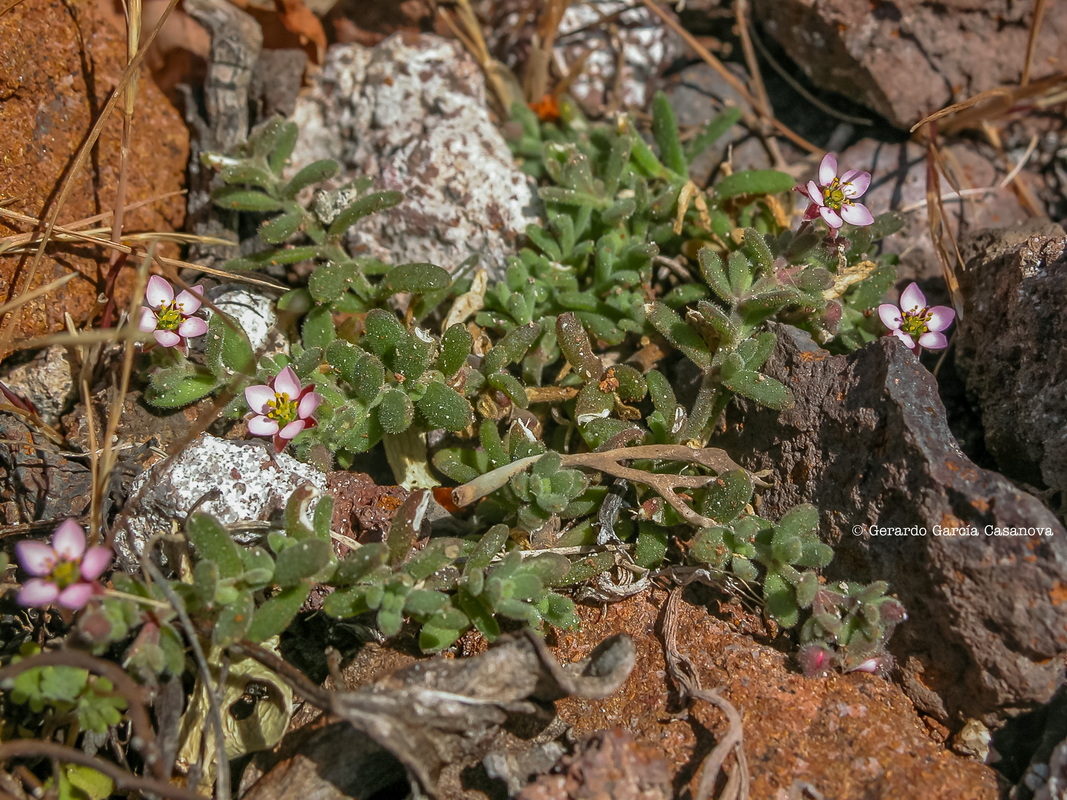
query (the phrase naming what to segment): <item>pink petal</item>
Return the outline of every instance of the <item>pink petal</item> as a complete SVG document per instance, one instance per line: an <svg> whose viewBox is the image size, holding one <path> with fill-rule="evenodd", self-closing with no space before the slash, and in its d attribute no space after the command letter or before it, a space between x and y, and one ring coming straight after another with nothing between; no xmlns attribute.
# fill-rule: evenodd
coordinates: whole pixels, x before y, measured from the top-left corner
<svg viewBox="0 0 1067 800"><path fill-rule="evenodd" d="M807 185L807 194L815 205L822 207L824 200L823 196L818 186L814 181L809 181Z"/></svg>
<svg viewBox="0 0 1067 800"><path fill-rule="evenodd" d="M279 425L277 421L262 415L257 415L248 421L248 429L250 434L258 436L272 436L279 432Z"/></svg>
<svg viewBox="0 0 1067 800"><path fill-rule="evenodd" d="M162 331L158 330L152 333L158 344L164 347L173 347L177 346L181 343L182 339L180 335L174 331Z"/></svg>
<svg viewBox="0 0 1067 800"><path fill-rule="evenodd" d="M910 349L914 349L916 345L912 337L908 334L900 330L893 330L892 334L902 342L906 346Z"/></svg>
<svg viewBox="0 0 1067 800"><path fill-rule="evenodd" d="M926 300L924 295L915 282L913 282L902 292L900 300L900 308L904 311L911 311L925 308Z"/></svg>
<svg viewBox="0 0 1067 800"><path fill-rule="evenodd" d="M823 186L829 185L837 175L837 161L835 156L831 153L827 153L822 160L819 169L819 184Z"/></svg>
<svg viewBox="0 0 1067 800"><path fill-rule="evenodd" d="M34 576L41 576L48 575L58 560L58 556L52 547L40 542L23 540L15 544L15 551L18 561L25 571Z"/></svg>
<svg viewBox="0 0 1067 800"><path fill-rule="evenodd" d="M878 314L880 319L885 326L891 330L898 330L903 323L903 318L898 307L892 304L887 303L879 305L878 310Z"/></svg>
<svg viewBox="0 0 1067 800"><path fill-rule="evenodd" d="M843 221L836 211L828 207L822 207L820 210L820 214L824 220L831 228L836 229L842 227Z"/></svg>
<svg viewBox="0 0 1067 800"><path fill-rule="evenodd" d="M256 385L247 387L244 391L245 398L251 410L259 414L265 414L268 409L267 404L275 399L276 395L275 391L267 385Z"/></svg>
<svg viewBox="0 0 1067 800"><path fill-rule="evenodd" d="M846 197L853 198L857 198L865 193L869 186L872 178L870 172L851 171L842 178L843 190Z"/></svg>
<svg viewBox="0 0 1067 800"><path fill-rule="evenodd" d="M174 298L174 294L173 289L168 281L157 275L151 275L148 280L145 293L145 302L151 307L157 309L163 305L172 302Z"/></svg>
<svg viewBox="0 0 1067 800"><path fill-rule="evenodd" d="M930 314L930 318L928 322L928 330L936 332L945 330L953 323L955 316L955 312L952 308L944 306L935 306L929 309Z"/></svg>
<svg viewBox="0 0 1067 800"><path fill-rule="evenodd" d="M313 415L323 400L322 395L314 392L305 390L305 394L301 398L297 408L298 417L305 419Z"/></svg>
<svg viewBox="0 0 1067 800"><path fill-rule="evenodd" d="M300 394L302 387L298 378L292 367L286 366L275 378L273 382L274 391L280 394L286 394L291 399L297 398Z"/></svg>
<svg viewBox="0 0 1067 800"><path fill-rule="evenodd" d="M190 315L194 313L200 308L202 301L203 287L198 285L182 291L176 298L175 303L180 310L186 315Z"/></svg>
<svg viewBox="0 0 1067 800"><path fill-rule="evenodd" d="M156 330L157 322L157 317L154 311L146 306L142 306L140 316L138 322L138 330L143 333L150 333Z"/></svg>
<svg viewBox="0 0 1067 800"><path fill-rule="evenodd" d="M59 595L58 587L53 582L35 578L23 584L22 588L17 597L17 602L24 606L44 606L53 602Z"/></svg>
<svg viewBox="0 0 1067 800"><path fill-rule="evenodd" d="M86 538L84 530L74 519L68 519L59 525L54 532L52 540L53 547L57 555L64 560L75 561L81 558L86 548Z"/></svg>
<svg viewBox="0 0 1067 800"><path fill-rule="evenodd" d="M288 440L295 438L306 426L306 422L302 419L298 419L288 424L277 433L278 437Z"/></svg>
<svg viewBox="0 0 1067 800"><path fill-rule="evenodd" d="M112 553L109 547L101 546L94 546L89 548L82 560L80 572L83 579L89 581L95 581L105 570L112 560Z"/></svg>
<svg viewBox="0 0 1067 800"><path fill-rule="evenodd" d="M89 600L98 589L93 583L80 582L71 585L66 588L60 593L56 602L61 606L73 610L78 610L85 606Z"/></svg>
<svg viewBox="0 0 1067 800"><path fill-rule="evenodd" d="M208 329L208 325L206 321L198 317L190 317L182 322L177 331L180 336L186 338L194 338L206 334Z"/></svg>
<svg viewBox="0 0 1067 800"><path fill-rule="evenodd" d="M948 341L946 337L943 333L935 331L929 331L921 336L918 343L923 347L932 350L943 349L948 346Z"/></svg>
<svg viewBox="0 0 1067 800"><path fill-rule="evenodd" d="M846 221L853 225L860 226L869 225L874 222L873 216L867 208L861 204L846 204L842 206L841 215Z"/></svg>

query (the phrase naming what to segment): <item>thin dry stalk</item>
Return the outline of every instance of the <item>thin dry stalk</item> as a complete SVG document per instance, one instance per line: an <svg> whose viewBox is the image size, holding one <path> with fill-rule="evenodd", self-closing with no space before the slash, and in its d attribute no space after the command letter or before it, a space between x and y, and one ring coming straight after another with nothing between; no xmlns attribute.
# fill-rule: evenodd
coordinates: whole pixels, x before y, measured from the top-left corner
<svg viewBox="0 0 1067 800"><path fill-rule="evenodd" d="M774 116L764 117L761 112L759 103L748 90L723 64L672 17L652 0L640 0L643 4L674 31L740 95L754 112L784 136L806 151L813 153L820 153L821 149L794 132Z"/></svg>
<svg viewBox="0 0 1067 800"><path fill-rule="evenodd" d="M773 110L760 71L759 62L757 58L749 32L747 8L747 0L735 0L734 10L743 52L754 90L754 94L760 105L759 110L763 118L774 118ZM779 167L786 163L775 139L766 136L766 144L775 165Z"/></svg>
<svg viewBox="0 0 1067 800"><path fill-rule="evenodd" d="M481 31L477 18L468 0L453 0L456 10L446 9L443 4L435 6L440 18L474 58L482 69L488 85L497 101L501 115L506 115L514 104L523 102L523 92L511 70L492 57Z"/></svg>
<svg viewBox="0 0 1067 800"><path fill-rule="evenodd" d="M532 43L532 49L525 67L523 85L525 97L528 102L535 101L543 97L548 91L549 77L554 45L559 26L571 0L547 0L538 17L536 30Z"/></svg>
<svg viewBox="0 0 1067 800"><path fill-rule="evenodd" d="M1045 7L1045 0L1035 0L1034 13L1029 33L1024 64L1020 81L1020 85L1024 87L1029 83L1031 69L1036 48L1037 41L1042 25Z"/></svg>

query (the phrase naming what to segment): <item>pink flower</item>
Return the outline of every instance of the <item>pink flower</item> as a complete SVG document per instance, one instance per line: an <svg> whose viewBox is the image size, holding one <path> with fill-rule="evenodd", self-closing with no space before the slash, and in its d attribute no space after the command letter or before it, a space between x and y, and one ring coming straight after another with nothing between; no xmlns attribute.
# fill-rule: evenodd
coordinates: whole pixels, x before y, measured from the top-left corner
<svg viewBox="0 0 1067 800"><path fill-rule="evenodd" d="M313 415L324 398L314 391L314 384L302 387L296 374L291 367L286 367L267 385L250 386L244 390L245 398L253 413L248 416L248 430L252 435L273 437L276 451L281 452L289 440L293 439L304 429L314 427L317 423Z"/></svg>
<svg viewBox="0 0 1067 800"><path fill-rule="evenodd" d="M871 225L874 221L873 215L864 205L855 202L855 198L863 196L871 181L871 173L849 169L838 178L836 157L828 152L822 160L819 171L819 182L811 181L795 189L809 199L810 203L805 213L805 221L821 216L834 233L846 222L858 226Z"/></svg>
<svg viewBox="0 0 1067 800"><path fill-rule="evenodd" d="M926 307L926 299L916 283L912 282L901 294L899 307L890 303L881 304L878 308L878 313L881 320L892 333L918 356L922 347L932 350L947 348L948 341L943 332L953 323L955 315L954 309L944 306Z"/></svg>
<svg viewBox="0 0 1067 800"><path fill-rule="evenodd" d="M98 580L113 558L109 547L97 546L86 549L86 533L72 518L59 525L54 532L51 546L35 541L20 541L15 546L16 556L23 569L34 577L23 585L17 599L21 605L43 607L55 602L65 609L78 610L85 606L92 596L101 594L103 589Z"/></svg>
<svg viewBox="0 0 1067 800"><path fill-rule="evenodd" d="M183 290L175 299L173 287L163 278L153 275L148 280L145 295L145 304L142 308L137 328L143 333L152 333L157 343L164 347L176 347L183 355L187 353L187 340L205 334L208 329L207 321L193 316L202 304L203 286L195 286L188 290Z"/></svg>

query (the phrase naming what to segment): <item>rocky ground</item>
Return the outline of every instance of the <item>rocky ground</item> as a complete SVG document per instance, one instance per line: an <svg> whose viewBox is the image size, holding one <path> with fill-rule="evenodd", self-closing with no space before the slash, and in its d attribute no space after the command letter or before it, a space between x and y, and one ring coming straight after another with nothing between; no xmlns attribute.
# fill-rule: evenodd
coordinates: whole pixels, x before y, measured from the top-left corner
<svg viewBox="0 0 1067 800"><path fill-rule="evenodd" d="M454 650L469 671L435 678L408 631L383 646L315 616L281 643L284 657L335 694L326 715L298 709L280 746L239 761L238 797L403 797L404 771L426 770L440 797L603 798L1067 798L1067 529L1067 160L1062 73L1067 70L1067 6L1049 4L1035 27L1031 5L1010 2L694 1L662 7L674 28L640 2L598 0L573 6L559 26L557 57L584 66L568 90L591 118L629 109L641 120L656 89L667 92L684 135L726 107L742 108L742 123L691 168L702 187L722 177L722 164L809 176L825 149L875 174L866 205L903 214L905 227L885 244L900 256L898 288L915 279L934 303L961 302L961 316L945 359L927 353L921 362L889 336L847 355L831 355L800 330L783 326L765 372L792 389L797 404L782 413L740 401L731 407L715 442L747 469L767 475L755 509L774 520L800 502L820 508L819 537L837 551L827 580L886 581L909 614L890 642L891 668L808 678L796 668L795 643L745 598L694 584L683 590L664 580L620 601L580 604L581 628L549 633L550 657L520 638L512 672L498 676L483 638L468 632ZM292 170L326 156L340 161L339 178L373 175L376 188L403 190L410 202L357 228L345 246L385 262L431 262L452 271L476 254L494 283L537 212L535 193L501 136L499 109L482 67L429 3L344 0L329 8L251 5L264 52L248 85L252 118L279 109L301 126ZM135 286L132 270L112 269L96 247L65 239L40 259L0 244L2 302L73 272L70 282L27 303L0 326L4 405L0 405L0 538L4 546L89 512L94 477L83 454L97 447L121 355L90 386L84 359L63 346L21 349L26 341L100 319L109 298L123 308ZM15 201L2 207L37 218L62 199L61 225L106 212L117 187L121 124L113 116L88 159L74 160L125 66L121 18L104 3L40 0L0 12L0 194ZM106 504L135 539L200 509L226 523L269 518L297 486L309 483L335 497L333 530L353 539L385 531L407 496L378 457L347 471L325 470L236 441L202 436L213 400L165 415L147 409L136 386L126 396L115 440L121 454ZM201 2L171 18L138 93L125 196L164 198L128 213L127 230L192 231L199 214L182 85L202 86L212 51ZM443 712L427 755L414 744L427 734L397 724L420 687L458 691L484 683L484 700L505 709L503 720L458 723ZM478 3L489 55L517 71L529 56L535 31L520 0ZM633 652L603 656L615 684L589 686L561 669L620 632L631 636ZM383 750L369 743L359 722L375 686L399 699L386 739L410 742ZM246 317L253 348L281 348L268 304ZM930 226L930 178L934 150L944 169L942 218ZM942 108L981 94L983 101L958 110L912 136L911 126ZM950 297L940 256L957 248L959 293ZM345 652L341 673L328 677L326 645ZM693 42L725 61L728 78L695 54ZM4 599L5 631L29 625ZM244 287L233 312L262 301L255 287ZM125 565L136 563L136 546L118 543ZM796 134L771 136L770 116ZM208 119L216 140L228 134L222 122ZM6 235L33 229L8 219ZM160 253L178 258L179 245L167 241ZM223 306L225 285L209 295ZM208 247L200 263L219 263Z"/></svg>

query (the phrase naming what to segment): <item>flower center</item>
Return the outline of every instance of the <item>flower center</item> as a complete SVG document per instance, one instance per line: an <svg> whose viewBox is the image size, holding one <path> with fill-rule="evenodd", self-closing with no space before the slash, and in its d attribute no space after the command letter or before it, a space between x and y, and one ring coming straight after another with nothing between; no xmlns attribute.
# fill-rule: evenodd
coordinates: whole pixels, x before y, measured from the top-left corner
<svg viewBox="0 0 1067 800"><path fill-rule="evenodd" d="M825 206L838 211L844 205L852 203L845 195L839 179L835 177L828 186L823 188L823 194Z"/></svg>
<svg viewBox="0 0 1067 800"><path fill-rule="evenodd" d="M53 568L49 577L52 582L61 590L79 581L80 577L80 567L78 562L72 561L59 561Z"/></svg>
<svg viewBox="0 0 1067 800"><path fill-rule="evenodd" d="M268 410L266 416L277 421L281 427L284 427L297 419L297 402L290 399L288 393L275 393L275 399L267 402L267 406Z"/></svg>
<svg viewBox="0 0 1067 800"><path fill-rule="evenodd" d="M915 307L910 311L902 311L903 321L899 329L917 341L923 335L929 331L928 323L932 317L932 313L928 309Z"/></svg>
<svg viewBox="0 0 1067 800"><path fill-rule="evenodd" d="M180 307L175 303L168 303L161 306L156 314L157 320L156 326L158 330L175 330L183 323L184 315Z"/></svg>

